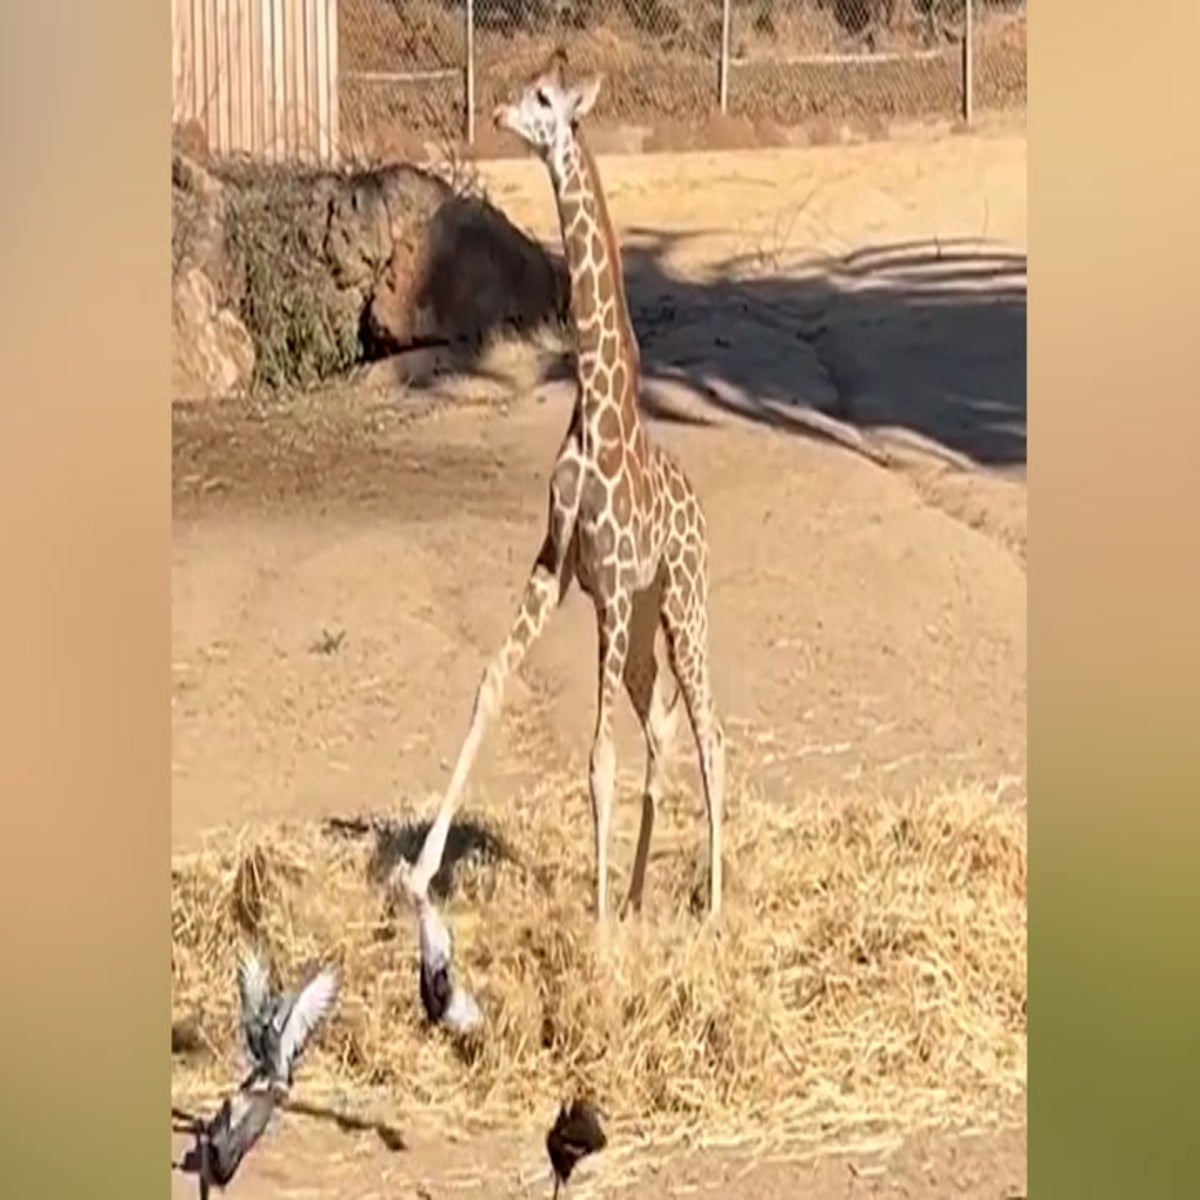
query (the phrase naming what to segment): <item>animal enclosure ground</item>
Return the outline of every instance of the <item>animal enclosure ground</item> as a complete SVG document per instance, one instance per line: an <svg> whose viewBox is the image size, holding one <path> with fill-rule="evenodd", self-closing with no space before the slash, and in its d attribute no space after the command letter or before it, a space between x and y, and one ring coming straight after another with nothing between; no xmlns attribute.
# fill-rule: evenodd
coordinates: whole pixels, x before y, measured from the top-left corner
<svg viewBox="0 0 1200 1200"><path fill-rule="evenodd" d="M791 807L874 794L894 803L971 786L1023 815L1025 770L1025 140L1021 134L847 147L601 160L647 370L652 431L679 455L709 512L714 558L714 678L737 769L767 802ZM421 809L444 783L485 657L504 634L541 531L547 470L566 422L571 391L551 372L465 374L417 388L347 388L286 403L179 408L174 419L173 844L182 855L216 827ZM870 1147L838 1157L780 1148L776 1162L755 1165L720 1147L676 1149L665 1166L651 1148L581 1178L580 1195L718 1194L747 1199L777 1194L1000 1197L1024 1192L1024 1133L996 1131L997 1112L979 1113L988 1130L973 1138L892 1128L884 1111ZM247 1167L240 1195L542 1195L547 1181L529 1131L490 1130L451 1148L414 1127L409 1151L389 1155L371 1139L288 1118ZM594 629L585 601L573 595L509 690L504 719L489 733L463 812L554 824L557 813L523 811L543 775L575 772L571 822L586 828L586 760L594 711ZM491 195L516 223L552 242L554 206L543 174L532 162L497 161L480 168ZM631 717L622 709L613 858L620 895L636 828L643 751ZM673 773L697 846L704 835L695 772L683 743ZM822 416L893 458L889 468L827 438ZM667 867L653 858L646 885L651 896Z"/></svg>
<svg viewBox="0 0 1200 1200"><path fill-rule="evenodd" d="M583 1165L572 1178L574 1195L589 1200L637 1200L667 1196L703 1200L776 1200L796 1196L819 1200L1024 1200L1026 1193L1026 1139L1023 1129L1009 1127L953 1135L925 1132L906 1137L876 1137L831 1153L792 1145L756 1157L734 1147L706 1146L702 1132L697 1134L698 1147L639 1151L640 1169L604 1171L599 1157ZM471 1200L539 1200L552 1194L549 1169L539 1137L486 1136L449 1142L431 1130L412 1138L407 1152L390 1153L371 1135L351 1135L285 1115L279 1128L245 1164L229 1191L246 1200L341 1198L354 1200L439 1200L444 1196ZM184 1200L195 1195L195 1183L188 1175L173 1174L171 1200ZM186 1137L173 1140L176 1158L185 1150Z"/></svg>

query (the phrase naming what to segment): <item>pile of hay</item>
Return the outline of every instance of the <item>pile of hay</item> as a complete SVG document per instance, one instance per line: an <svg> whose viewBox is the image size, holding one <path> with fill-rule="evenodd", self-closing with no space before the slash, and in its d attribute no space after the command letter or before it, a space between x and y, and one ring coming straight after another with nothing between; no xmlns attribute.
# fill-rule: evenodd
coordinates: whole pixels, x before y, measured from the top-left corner
<svg viewBox="0 0 1200 1200"><path fill-rule="evenodd" d="M382 1090L394 1109L472 1123L540 1120L568 1087L585 1087L614 1121L665 1132L685 1126L827 1136L875 1126L980 1119L1007 1111L1025 1082L1025 811L971 792L900 804L864 798L781 807L739 787L730 797L726 839L727 887L723 931L717 937L699 923L704 835L691 791L670 795L657 823L643 919L613 926L607 946L597 939L592 925L592 841L587 802L577 780L548 779L497 822L489 852L458 863L447 909L457 941L457 967L484 1009L488 1025L480 1043L464 1047L425 1027L417 993L415 923L407 908L391 916L377 880L389 847L311 827L274 827L219 839L173 865L173 1017L197 1024L212 1053L176 1064L176 1092L212 1095L238 1077L235 958L246 940L263 943L287 980L311 959L333 959L342 971L342 1000L297 1075L299 1089ZM623 806L612 858L628 870L638 804ZM617 876L612 889L619 902L626 877Z"/></svg>

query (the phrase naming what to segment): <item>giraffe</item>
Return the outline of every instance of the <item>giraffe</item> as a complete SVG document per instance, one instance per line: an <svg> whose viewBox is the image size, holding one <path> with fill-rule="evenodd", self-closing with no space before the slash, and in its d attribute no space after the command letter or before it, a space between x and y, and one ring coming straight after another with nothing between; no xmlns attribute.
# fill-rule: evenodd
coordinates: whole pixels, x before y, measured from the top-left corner
<svg viewBox="0 0 1200 1200"><path fill-rule="evenodd" d="M594 105L602 83L598 76L574 87L565 80L562 52L512 102L495 109L494 124L519 136L545 162L553 187L570 278L570 313L576 341L577 392L570 422L551 472L546 530L507 638L486 667L476 693L471 719L448 785L415 867L406 875L408 890L417 896L440 867L450 823L487 726L500 712L504 689L575 580L594 603L598 632L598 704L588 775L595 839L595 916L603 926L608 907L608 846L616 767L613 728L615 702L623 687L639 719L647 750L641 820L629 892L622 911L640 911L655 810L662 795L664 760L674 735L682 696L697 748L708 822L710 918L720 914L726 741L711 692L708 641L708 540L705 515L690 483L674 459L649 439L639 414L639 350L628 310L619 249L594 159L582 139L578 124ZM677 685L669 696L658 649L661 645Z"/></svg>

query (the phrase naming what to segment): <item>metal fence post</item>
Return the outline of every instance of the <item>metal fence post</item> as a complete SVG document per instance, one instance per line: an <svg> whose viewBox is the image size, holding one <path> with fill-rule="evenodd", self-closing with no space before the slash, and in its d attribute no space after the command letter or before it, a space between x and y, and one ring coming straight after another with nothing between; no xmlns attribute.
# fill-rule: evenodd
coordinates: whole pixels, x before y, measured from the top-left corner
<svg viewBox="0 0 1200 1200"><path fill-rule="evenodd" d="M728 110L728 101L730 58L730 44L731 0L722 0L722 11L721 46L719 65L719 106L722 114L726 114Z"/></svg>
<svg viewBox="0 0 1200 1200"><path fill-rule="evenodd" d="M465 46L466 50L465 67L465 134L468 145L473 145L475 138L475 66L474 43L474 0L465 0Z"/></svg>
<svg viewBox="0 0 1200 1200"><path fill-rule="evenodd" d="M964 29L962 55L962 115L964 123L969 126L973 120L973 85L974 49L973 26L973 0L964 0Z"/></svg>

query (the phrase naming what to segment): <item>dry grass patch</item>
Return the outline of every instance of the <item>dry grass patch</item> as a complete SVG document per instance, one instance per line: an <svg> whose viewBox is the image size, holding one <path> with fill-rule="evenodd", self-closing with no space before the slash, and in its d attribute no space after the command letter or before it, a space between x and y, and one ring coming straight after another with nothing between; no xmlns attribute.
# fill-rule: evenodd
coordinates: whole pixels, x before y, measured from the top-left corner
<svg viewBox="0 0 1200 1200"><path fill-rule="evenodd" d="M720 934L700 925L694 911L702 889L693 796L670 795L658 822L644 919L614 926L607 943L597 937L590 920L592 853L587 805L576 780L548 779L496 821L491 853L465 856L455 869L448 909L458 943L458 968L486 1011L487 1033L477 1044L457 1045L424 1027L417 994L415 928L409 913L390 914L376 880L381 857L374 846L312 827L275 827L225 835L173 863L173 1017L196 1021L213 1053L177 1063L176 1092L212 1094L235 1077L238 1055L234 966L240 941L261 940L289 980L307 959L332 958L343 972L342 1001L299 1072L298 1088L381 1089L395 1107L416 1116L424 1109L465 1123L540 1120L568 1085L593 1092L613 1121L666 1131L687 1126L743 1132L753 1126L811 1136L939 1120L982 1120L1005 1111L1024 1089L1026 1042L1025 812L970 791L900 804L862 798L780 807L743 788L733 788L727 830L728 899ZM625 805L613 858L631 859L636 804Z"/></svg>

